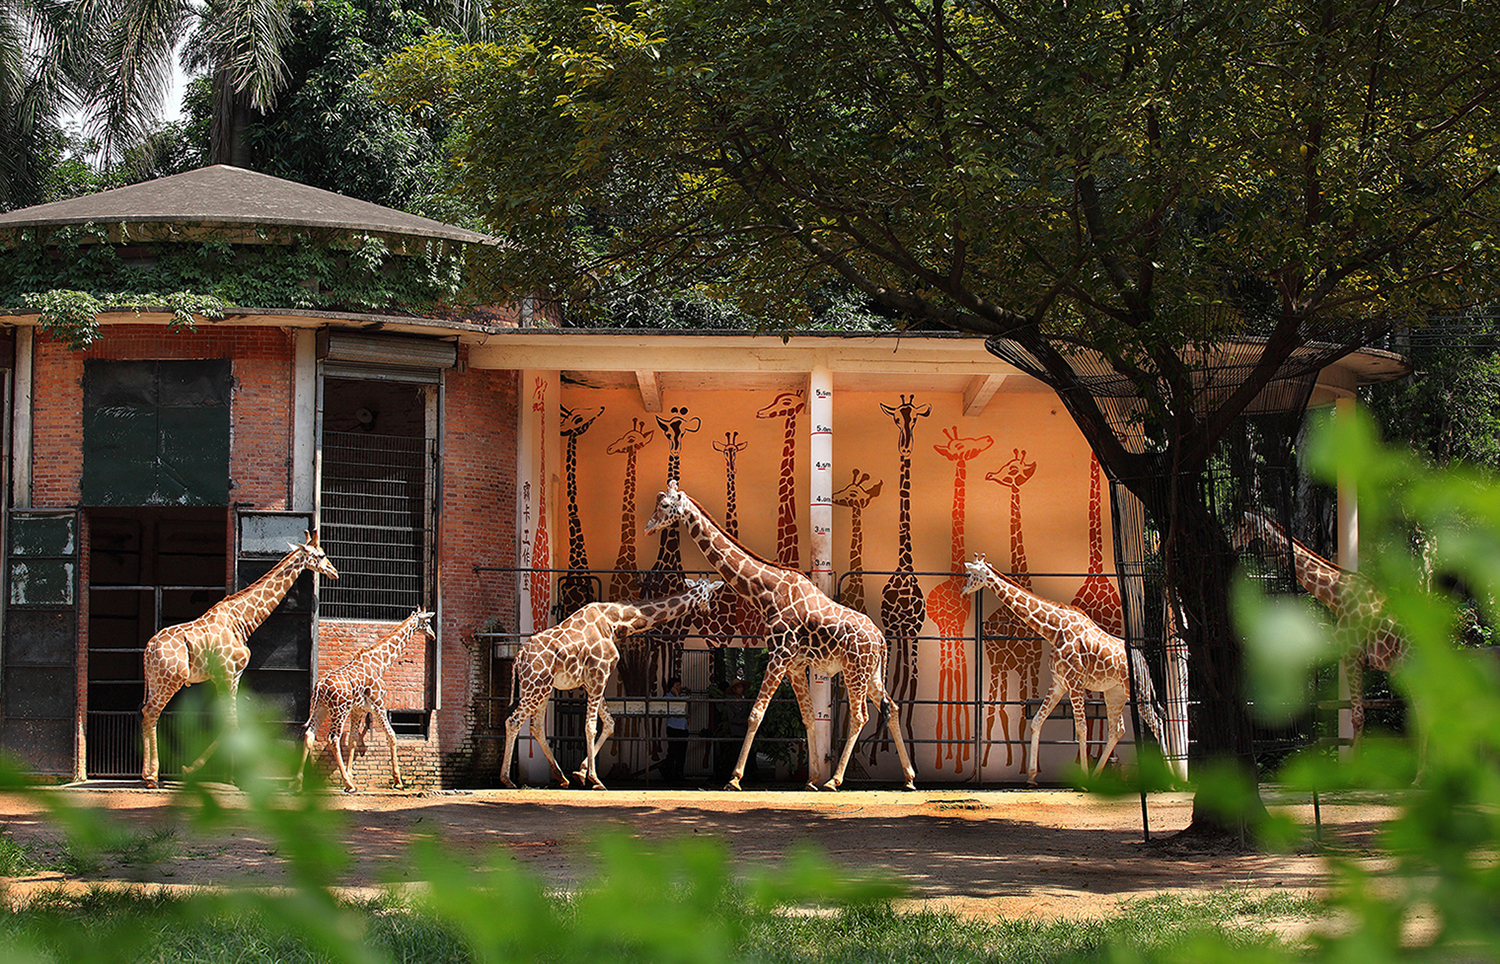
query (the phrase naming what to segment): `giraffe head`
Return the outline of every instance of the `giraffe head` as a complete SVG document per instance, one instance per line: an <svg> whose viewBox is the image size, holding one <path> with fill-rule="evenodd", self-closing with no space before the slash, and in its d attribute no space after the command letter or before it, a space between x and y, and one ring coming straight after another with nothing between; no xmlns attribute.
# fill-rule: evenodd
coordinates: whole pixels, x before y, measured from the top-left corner
<svg viewBox="0 0 1500 964"><path fill-rule="evenodd" d="M692 606L694 610L704 611L709 609L711 600L715 592L724 585L723 581L706 578L686 581L686 592L692 596Z"/></svg>
<svg viewBox="0 0 1500 964"><path fill-rule="evenodd" d="M1268 547L1280 550L1285 548L1286 535L1280 526L1261 510L1248 508L1243 511L1239 524L1235 530L1231 541L1235 549L1243 551L1257 541L1265 542Z"/></svg>
<svg viewBox="0 0 1500 964"><path fill-rule="evenodd" d="M566 406L561 406L561 423L560 434L565 437L576 437L584 433L604 411L604 407L595 407L574 409Z"/></svg>
<svg viewBox="0 0 1500 964"><path fill-rule="evenodd" d="M870 475L854 468L852 481L832 495L832 502L836 505L854 508L862 508L879 495L883 486L883 480L869 484Z"/></svg>
<svg viewBox="0 0 1500 964"><path fill-rule="evenodd" d="M671 447L675 450L680 448L682 439L685 434L696 432L701 428L701 418L694 416L689 418L688 408L684 406L673 406L670 411L669 417L656 416L656 421L665 434Z"/></svg>
<svg viewBox="0 0 1500 964"><path fill-rule="evenodd" d="M606 454L624 454L633 453L651 442L654 437L654 431L646 429L644 421L632 417L632 429L606 446Z"/></svg>
<svg viewBox="0 0 1500 964"><path fill-rule="evenodd" d="M910 396L900 395L901 404L895 407L881 403L880 407L897 425L899 432L898 438L899 448L904 452L909 452L912 446L915 421L916 418L930 416L931 408L930 403L917 406L914 402L915 395Z"/></svg>
<svg viewBox="0 0 1500 964"><path fill-rule="evenodd" d="M763 419L789 417L801 412L805 406L802 390L781 392L771 403L756 412L756 417Z"/></svg>
<svg viewBox="0 0 1500 964"><path fill-rule="evenodd" d="M987 473L985 479L1012 488L1017 488L1031 478L1037 467L1035 462L1027 462L1025 458L1026 454L1024 450L1015 448L1011 459L999 469Z"/></svg>
<svg viewBox="0 0 1500 964"><path fill-rule="evenodd" d="M1000 578L986 561L983 554L976 554L974 560L964 563L967 574L967 579L961 592L965 595L972 594L990 583L992 578L996 579Z"/></svg>
<svg viewBox="0 0 1500 964"><path fill-rule="evenodd" d="M305 533L303 545L288 544L295 554L290 563L294 566L311 570L330 579L338 579L338 573L326 554L319 546L318 534L314 531Z"/></svg>
<svg viewBox="0 0 1500 964"><path fill-rule="evenodd" d="M421 633L427 636L435 638L435 633L432 624L432 619L436 616L434 612L418 610L414 612L411 618L415 624L413 631L415 633Z"/></svg>
<svg viewBox="0 0 1500 964"><path fill-rule="evenodd" d="M991 447L995 441L990 435L976 438L960 437L958 426L943 429L945 443L933 446L936 451L951 461L964 463Z"/></svg>
<svg viewBox="0 0 1500 964"><path fill-rule="evenodd" d="M684 491L680 490L675 479L670 479L666 491L658 493L655 510L643 529L648 535L658 529L667 528L678 524L688 513L691 501Z"/></svg>

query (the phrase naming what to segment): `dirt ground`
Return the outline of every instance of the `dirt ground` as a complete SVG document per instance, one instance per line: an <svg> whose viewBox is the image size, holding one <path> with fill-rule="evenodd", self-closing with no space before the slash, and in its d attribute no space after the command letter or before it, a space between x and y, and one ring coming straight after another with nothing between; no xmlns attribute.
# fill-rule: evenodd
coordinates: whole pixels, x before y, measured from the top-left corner
<svg viewBox="0 0 1500 964"><path fill-rule="evenodd" d="M525 789L327 795L327 805L348 817L343 839L353 864L341 883L355 889L412 877L402 859L413 836L435 835L477 864L505 851L547 881L563 888L588 876L589 840L604 827L622 827L647 840L703 833L723 839L741 862L775 863L794 845L812 841L840 865L898 879L912 895L902 905L984 916L1077 919L1109 914L1123 901L1159 893L1235 888L1305 893L1320 890L1330 882L1327 865L1316 854L1189 853L1167 839L1190 820L1191 797L1167 793L1149 798L1150 843L1144 840L1140 798L1109 801L1067 791L849 791L839 792L631 790L598 792ZM177 826L164 855L153 861L105 865L97 872L69 879L58 873L0 880L6 900L19 900L43 888L84 887L110 882L168 886L274 885L283 879L274 841L245 826L204 838L185 826L170 793L123 786L82 786L52 790L83 806L103 808L135 831ZM1395 810L1378 805L1331 806L1320 808L1325 840L1346 854L1367 852L1379 827ZM44 856L62 851L62 833L31 800L0 796L0 825L13 839ZM1272 804L1311 828L1311 800L1290 799ZM225 787L222 800L233 808L239 794Z"/></svg>

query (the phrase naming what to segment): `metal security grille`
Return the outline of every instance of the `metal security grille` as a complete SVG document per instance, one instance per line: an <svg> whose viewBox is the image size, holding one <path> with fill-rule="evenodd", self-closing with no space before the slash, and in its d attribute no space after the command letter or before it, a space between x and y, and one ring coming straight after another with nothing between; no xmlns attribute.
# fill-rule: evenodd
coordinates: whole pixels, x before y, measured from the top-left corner
<svg viewBox="0 0 1500 964"><path fill-rule="evenodd" d="M436 443L433 439L354 432L325 432L323 438L320 542L338 569L339 579L323 581L320 608L324 617L399 622L425 603L432 567L432 504Z"/></svg>

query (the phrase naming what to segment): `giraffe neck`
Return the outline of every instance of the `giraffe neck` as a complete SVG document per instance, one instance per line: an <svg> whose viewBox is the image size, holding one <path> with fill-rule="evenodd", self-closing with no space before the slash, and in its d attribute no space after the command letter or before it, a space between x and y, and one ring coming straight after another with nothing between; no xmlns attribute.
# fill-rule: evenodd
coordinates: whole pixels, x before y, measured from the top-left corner
<svg viewBox="0 0 1500 964"><path fill-rule="evenodd" d="M364 662L374 670L374 675L381 675L393 663L397 660L415 635L419 622L418 616L414 614L405 621L390 634L364 652Z"/></svg>
<svg viewBox="0 0 1500 964"><path fill-rule="evenodd" d="M654 566L655 570L681 570L681 553L680 532L675 526L662 530L656 561ZM668 482L679 480L680 464L680 440L674 440L669 451L668 462Z"/></svg>
<svg viewBox="0 0 1500 964"><path fill-rule="evenodd" d="M1097 455L1092 455L1091 460L1091 475L1089 508L1090 528L1089 574L1103 573L1103 557L1102 512L1100 474L1100 468Z"/></svg>
<svg viewBox="0 0 1500 964"><path fill-rule="evenodd" d="M690 502L690 508L683 520L689 535L711 565L734 591L751 598L761 605L774 604L776 588L787 580L798 578L798 574L758 559L714 523L695 502Z"/></svg>
<svg viewBox="0 0 1500 964"><path fill-rule="evenodd" d="M848 572L844 596L848 605L857 610L863 610L865 600L862 555L862 509L858 501L851 501L850 506L850 542Z"/></svg>
<svg viewBox="0 0 1500 964"><path fill-rule="evenodd" d="M577 435L569 434L567 442L565 460L565 469L568 512L569 569L588 569L586 544L583 534L578 510L577 489Z"/></svg>
<svg viewBox="0 0 1500 964"><path fill-rule="evenodd" d="M779 483L779 515L777 553L777 562L794 567L798 565L798 557L795 491L795 413L788 415L784 421L784 440Z"/></svg>
<svg viewBox="0 0 1500 964"><path fill-rule="evenodd" d="M626 464L622 503L622 521L619 553L615 569L634 569L636 565L636 549L635 542L636 520L636 448L630 448L626 454Z"/></svg>
<svg viewBox="0 0 1500 964"><path fill-rule="evenodd" d="M1342 569L1315 553L1296 540L1291 540L1291 549L1293 556L1293 571L1298 582L1323 605L1336 611L1340 608L1337 589L1344 574Z"/></svg>
<svg viewBox="0 0 1500 964"><path fill-rule="evenodd" d="M625 628L632 632L638 632L685 615L694 609L702 600L701 593L690 591L662 599L645 601L633 604L624 604L629 611Z"/></svg>
<svg viewBox="0 0 1500 964"><path fill-rule="evenodd" d="M1039 634L1050 638L1050 632L1056 630L1068 614L1075 610L1046 600L1023 588L1014 581L994 571L991 566L987 583L1020 620Z"/></svg>
<svg viewBox="0 0 1500 964"><path fill-rule="evenodd" d="M726 462L725 470L726 484L726 507L724 527L727 534L734 538L738 536L736 488L735 479L735 460L732 447L725 452Z"/></svg>
<svg viewBox="0 0 1500 964"><path fill-rule="evenodd" d="M966 461L960 460L955 463L951 545L951 566L953 571L961 577L964 571L964 563L966 559L965 546L966 469Z"/></svg>
<svg viewBox="0 0 1500 964"><path fill-rule="evenodd" d="M1021 503L1019 486L1012 486L1010 490L1011 558L1011 569L1015 574L1015 582L1024 589L1030 589L1031 585L1023 537Z"/></svg>
<svg viewBox="0 0 1500 964"><path fill-rule="evenodd" d="M913 554L911 532L910 494L911 488L911 450L909 446L905 446L901 449L899 481L898 508L899 515L898 532L898 553L897 570L909 573L913 571Z"/></svg>
<svg viewBox="0 0 1500 964"><path fill-rule="evenodd" d="M278 562L271 570L244 589L227 598L219 604L233 611L237 619L242 639L247 638L270 614L287 594L304 568L297 560L299 553L294 550Z"/></svg>

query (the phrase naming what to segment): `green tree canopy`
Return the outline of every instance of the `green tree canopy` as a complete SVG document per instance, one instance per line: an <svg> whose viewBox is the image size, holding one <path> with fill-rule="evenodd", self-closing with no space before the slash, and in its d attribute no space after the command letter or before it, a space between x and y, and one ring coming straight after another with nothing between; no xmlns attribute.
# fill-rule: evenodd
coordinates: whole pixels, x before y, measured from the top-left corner
<svg viewBox="0 0 1500 964"><path fill-rule="evenodd" d="M1163 537L1167 574L1194 650L1195 694L1229 709L1194 720L1200 750L1248 764L1249 731L1226 590L1233 557L1201 478L1225 432L1287 361L1319 341L1348 346L1396 321L1419 323L1432 308L1484 300L1495 285L1500 83L1495 0L1236 0L1199 6L1174 0L847 0L791 5L738 0L650 0L621 7L529 0L500 13L489 45L436 37L389 62L383 88L394 100L444 111L461 131L464 194L509 241L501 276L518 291L547 287L580 307L618 272L665 287L710 287L761 318L804 319L810 292L834 277L916 325L940 325L1004 337L991 346L1054 384L1109 473L1136 491ZM1201 347L1241 337L1253 345L1233 386L1205 394ZM1135 400L1133 430L1100 404L1087 359Z"/></svg>

